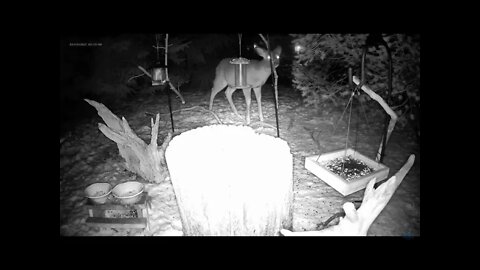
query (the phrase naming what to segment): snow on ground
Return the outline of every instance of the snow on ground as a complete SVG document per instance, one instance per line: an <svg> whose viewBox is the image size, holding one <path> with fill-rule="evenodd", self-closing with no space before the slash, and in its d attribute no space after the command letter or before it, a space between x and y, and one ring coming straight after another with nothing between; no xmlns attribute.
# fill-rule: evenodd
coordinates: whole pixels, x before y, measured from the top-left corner
<svg viewBox="0 0 480 270"><path fill-rule="evenodd" d="M148 183L125 169L116 144L107 138L99 131L97 123L102 123L102 119L98 115L87 123L77 126L61 146L60 151L60 234L68 236L183 236L181 222L173 188L170 180L157 184ZM347 128L346 121L340 121L334 135L333 130L343 111L326 106L321 112L301 106L299 94L291 89L279 87L279 111L280 137L288 142L294 158L294 204L293 231L315 230L319 223L326 221L331 215L342 211L343 202L363 199L364 189L344 197L304 168L304 160L306 156L333 151L345 147ZM390 168L390 177L398 170L413 152L416 156L415 164L405 178L388 204L371 226L368 235L375 236L420 236L420 153L412 132L407 129L403 131L394 130L387 148L384 164ZM151 198L149 213L149 225L145 230L137 229L113 229L98 228L84 223L88 216L85 204L84 189L93 182L107 182L114 185L127 181L139 181L145 184L145 190ZM150 139L150 117L144 113L161 113L159 145L171 128L166 95L164 94L140 97L121 108L109 108L119 117L124 116L138 136L148 143ZM175 134L206 125L218 124L210 113L197 107L208 108L209 92L184 92L184 97L187 103L183 105L176 99L172 99L173 110L192 108L174 113ZM360 122L357 127L353 121L350 126L349 146L370 157L374 157L380 143L383 120L375 119L366 120L359 112L355 117ZM215 99L213 109L224 124L245 124L232 113L225 96L220 94ZM262 95L262 105L266 123L275 127L275 113L271 86L265 86ZM277 132L270 127L259 124L257 105L252 102L251 111L252 126L258 132L275 136ZM240 115L245 116L245 104L243 94L238 90L233 96L235 104ZM331 225L338 223L338 218L329 224Z"/></svg>

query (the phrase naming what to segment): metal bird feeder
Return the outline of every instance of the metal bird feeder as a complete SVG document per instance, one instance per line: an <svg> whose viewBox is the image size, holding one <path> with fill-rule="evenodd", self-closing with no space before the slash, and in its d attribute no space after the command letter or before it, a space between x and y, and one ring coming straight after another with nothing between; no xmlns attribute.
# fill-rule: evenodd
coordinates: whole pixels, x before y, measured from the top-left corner
<svg viewBox="0 0 480 270"><path fill-rule="evenodd" d="M152 79L152 86L162 85L166 85L166 89L168 100L168 106L169 108L172 127L172 133L174 133L174 123L171 105L170 90L171 83L169 83L167 66L168 66L167 56L168 52L168 34L166 34L165 39L165 47L159 47L159 36L161 35L155 34L156 42L156 46L152 46L156 49L156 61L152 69L151 75ZM164 58L164 63L160 62L159 49L165 49Z"/></svg>
<svg viewBox="0 0 480 270"><path fill-rule="evenodd" d="M251 86L247 84L247 70L245 65L249 64L250 60L241 57L241 34L239 34L239 58L232 59L229 63L234 65L235 87L236 88L251 88Z"/></svg>
<svg viewBox="0 0 480 270"><path fill-rule="evenodd" d="M167 82L166 69L167 69L165 65L163 65L159 62L156 62L152 69L151 76L152 74L152 86L163 85Z"/></svg>
<svg viewBox="0 0 480 270"><path fill-rule="evenodd" d="M238 58L232 59L229 64L234 64L235 83L235 87L238 88L245 88L252 87L247 84L247 70L245 65L249 64L250 60L240 57Z"/></svg>
<svg viewBox="0 0 480 270"><path fill-rule="evenodd" d="M156 52L156 61L152 68L152 73L151 71L152 79L152 86L163 85L167 82L167 67L166 50L165 53L165 63L163 64L160 60L159 49L163 48L159 46L159 35L155 34L156 42L156 46L152 46L155 48ZM162 49L166 49L166 47Z"/></svg>

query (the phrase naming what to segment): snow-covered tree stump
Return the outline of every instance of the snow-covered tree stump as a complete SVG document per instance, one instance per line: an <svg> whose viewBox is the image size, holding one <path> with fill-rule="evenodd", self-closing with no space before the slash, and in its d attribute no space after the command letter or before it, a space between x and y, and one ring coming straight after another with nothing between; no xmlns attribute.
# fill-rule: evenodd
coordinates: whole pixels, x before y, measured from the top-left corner
<svg viewBox="0 0 480 270"><path fill-rule="evenodd" d="M169 132L161 147L158 147L157 142L159 123L159 114L156 115L155 123L151 118L151 125L152 127L150 144L148 145L133 132L125 118L121 120L106 107L102 104L92 100L84 99L97 110L99 116L103 119L106 124L99 123L99 129L105 136L117 143L120 154L125 160L126 169L137 174L149 182L154 182L158 183L164 181L168 174L164 156L165 149L173 136Z"/></svg>
<svg viewBox="0 0 480 270"><path fill-rule="evenodd" d="M166 150L165 156L180 211L183 227L184 235L195 236L201 236L220 235L224 236L239 235L261 236L272 235L278 235L281 228L290 228L292 224L293 176L293 159L287 141L267 135L255 133L252 128L244 126L214 125L199 128L185 132L173 138Z"/></svg>
<svg viewBox="0 0 480 270"><path fill-rule="evenodd" d="M366 236L370 226L387 204L402 181L414 163L415 156L412 154L404 165L395 175L375 189L374 190L375 179L372 179L366 187L362 204L358 209L355 209L354 204L350 202L345 203L343 206L345 213L345 217L341 219L337 225L332 226L320 231L293 232L286 229L281 230L281 234L285 236Z"/></svg>

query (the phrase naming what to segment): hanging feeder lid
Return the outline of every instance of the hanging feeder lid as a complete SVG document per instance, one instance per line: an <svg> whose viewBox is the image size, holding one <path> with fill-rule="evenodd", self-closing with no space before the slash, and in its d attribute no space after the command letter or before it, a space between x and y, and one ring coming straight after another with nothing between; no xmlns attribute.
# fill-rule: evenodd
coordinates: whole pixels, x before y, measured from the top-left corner
<svg viewBox="0 0 480 270"><path fill-rule="evenodd" d="M230 61L230 64L249 64L250 60L246 59L247 58L238 57L240 58L235 58Z"/></svg>

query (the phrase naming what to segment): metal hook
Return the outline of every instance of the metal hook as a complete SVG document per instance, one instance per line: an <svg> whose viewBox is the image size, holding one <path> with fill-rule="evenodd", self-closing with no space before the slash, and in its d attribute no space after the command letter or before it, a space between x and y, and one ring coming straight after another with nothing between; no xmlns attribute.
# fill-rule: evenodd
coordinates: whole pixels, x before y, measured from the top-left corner
<svg viewBox="0 0 480 270"><path fill-rule="evenodd" d="M388 60L389 61L388 80L387 105L390 101L390 96L392 92L392 71L393 73L392 63L391 50L388 45L386 41L380 36L377 35L379 34L373 34L375 35L370 34L364 46L363 51L361 65L361 81L359 85L358 86L362 87L365 83L365 60L367 52L369 47L374 46L382 45L386 48Z"/></svg>

